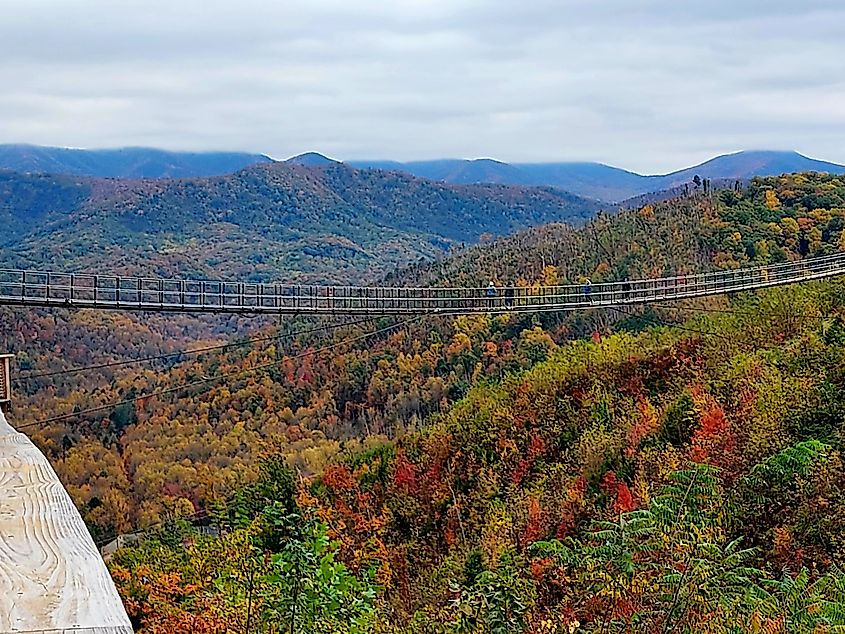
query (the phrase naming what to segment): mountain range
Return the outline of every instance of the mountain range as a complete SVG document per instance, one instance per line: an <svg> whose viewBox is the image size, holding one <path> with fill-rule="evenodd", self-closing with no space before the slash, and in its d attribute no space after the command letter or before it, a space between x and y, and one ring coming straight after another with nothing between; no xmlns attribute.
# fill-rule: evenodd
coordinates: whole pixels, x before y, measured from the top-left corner
<svg viewBox="0 0 845 634"><path fill-rule="evenodd" d="M481 184L551 187L607 203L615 203L657 192L671 191L691 182L695 175L717 182L744 180L754 177L809 171L844 174L845 166L809 158L796 152L770 151L745 151L716 157L704 163L662 175L645 175L595 162L507 163L491 159L445 159L404 163L386 160L345 162L352 167L400 172L422 178L460 185ZM222 176L253 165L274 162L268 155L224 152L186 153L143 148L128 148L109 150L88 150L18 145L0 145L0 169L33 174L63 174L105 178L184 178ZM286 162L303 167L325 167L339 162L315 152L309 152L290 158Z"/></svg>
<svg viewBox="0 0 845 634"><path fill-rule="evenodd" d="M19 145L0 145L0 168L25 173L58 174L111 178L179 178L224 175L254 164L272 162L269 157L259 154L228 152L206 152L202 153L174 152L148 148L127 148L95 150Z"/></svg>
<svg viewBox="0 0 845 634"><path fill-rule="evenodd" d="M110 272L168 276L241 277L257 281L348 282L379 278L387 271L422 258L431 258L463 243L476 243L486 235L503 235L544 223L563 222L577 225L595 215L602 204L557 189L486 184L460 185L430 181L399 172L358 169L332 161L316 167L289 162L258 164L225 176L178 179L113 179L0 172L0 222L5 227L0 239L2 266L95 271L107 265Z"/></svg>
<svg viewBox="0 0 845 634"><path fill-rule="evenodd" d="M745 151L716 157L702 164L663 175L644 175L598 163L579 162L569 163L527 163L509 164L490 159L463 160L455 159L401 163L390 161L352 161L355 166L407 172L420 177L452 183L495 183L528 186L543 186L559 188L578 195L607 202L619 202L645 194L674 189L692 181L695 175L713 180L746 180L755 176L772 176L786 173L812 171L845 174L845 166L809 158L796 152L764 151Z"/></svg>

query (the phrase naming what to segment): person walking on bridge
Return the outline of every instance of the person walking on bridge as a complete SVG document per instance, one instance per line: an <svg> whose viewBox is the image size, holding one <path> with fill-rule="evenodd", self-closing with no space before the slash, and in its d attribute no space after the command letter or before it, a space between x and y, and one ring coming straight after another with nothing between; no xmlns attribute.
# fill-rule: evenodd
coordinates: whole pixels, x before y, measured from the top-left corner
<svg viewBox="0 0 845 634"><path fill-rule="evenodd" d="M497 289L493 281L490 281L487 288L486 292L488 300L488 304L491 309L494 308L495 302L495 298L497 295Z"/></svg>
<svg viewBox="0 0 845 634"><path fill-rule="evenodd" d="M592 287L590 279L586 278L582 289L583 291L585 302L592 302L591 291L592 293Z"/></svg>

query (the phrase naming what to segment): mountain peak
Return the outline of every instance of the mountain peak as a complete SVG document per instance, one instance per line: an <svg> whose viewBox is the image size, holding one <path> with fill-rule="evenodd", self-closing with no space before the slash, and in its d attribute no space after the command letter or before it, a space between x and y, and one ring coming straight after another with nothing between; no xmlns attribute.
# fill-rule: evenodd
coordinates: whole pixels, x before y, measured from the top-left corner
<svg viewBox="0 0 845 634"><path fill-rule="evenodd" d="M508 166L508 164L502 161L496 159L490 158L475 158L477 159L472 159L468 162L475 164L485 165Z"/></svg>
<svg viewBox="0 0 845 634"><path fill-rule="evenodd" d="M324 155L316 152L307 152L290 158L284 162L307 167L315 167L337 164L341 163Z"/></svg>
<svg viewBox="0 0 845 634"><path fill-rule="evenodd" d="M668 188L678 186L697 175L703 178L720 179L746 179L756 176L774 176L786 173L803 172L826 172L834 174L845 174L845 166L810 158L796 151L758 150L747 150L715 157L701 164L660 177Z"/></svg>

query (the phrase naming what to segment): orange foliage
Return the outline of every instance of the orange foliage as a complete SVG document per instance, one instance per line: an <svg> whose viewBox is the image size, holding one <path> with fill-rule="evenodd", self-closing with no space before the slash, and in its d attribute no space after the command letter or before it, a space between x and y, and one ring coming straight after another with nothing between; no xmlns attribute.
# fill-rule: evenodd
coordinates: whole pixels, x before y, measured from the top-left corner
<svg viewBox="0 0 845 634"><path fill-rule="evenodd" d="M511 479L514 484L518 485L533 466L536 460L541 457L545 450L545 443L535 430L532 434L526 457L520 460L520 463L512 475Z"/></svg>
<svg viewBox="0 0 845 634"><path fill-rule="evenodd" d="M700 415L700 423L693 435L689 452L690 459L697 462L710 464L724 469L727 474L732 474L737 465L737 438L723 409L713 398L697 390L693 397L699 405Z"/></svg>
<svg viewBox="0 0 845 634"><path fill-rule="evenodd" d="M356 488L356 484L349 470L345 465L335 464L326 468L321 477L322 483L336 493L350 491Z"/></svg>
<svg viewBox="0 0 845 634"><path fill-rule="evenodd" d="M636 452L642 440L657 432L659 428L659 420L656 409L646 400L641 398L637 404L637 408L639 416L628 431L627 446L625 451L627 456L632 457Z"/></svg>
<svg viewBox="0 0 845 634"><path fill-rule="evenodd" d="M545 535L545 524L543 520L544 514L539 502L536 498L531 498L529 502L528 515L528 520L527 525L522 537L522 543L523 547L539 540Z"/></svg>
<svg viewBox="0 0 845 634"><path fill-rule="evenodd" d="M414 466L407 458L404 451L400 450L397 454L395 462L394 479L393 483L395 488L403 492L411 494L415 493L418 488L418 483L416 473Z"/></svg>

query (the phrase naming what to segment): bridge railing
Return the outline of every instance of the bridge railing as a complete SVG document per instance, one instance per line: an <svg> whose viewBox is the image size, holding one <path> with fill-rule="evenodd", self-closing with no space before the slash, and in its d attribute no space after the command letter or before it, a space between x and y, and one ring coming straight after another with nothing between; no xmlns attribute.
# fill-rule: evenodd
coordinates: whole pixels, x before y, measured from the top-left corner
<svg viewBox="0 0 845 634"><path fill-rule="evenodd" d="M592 305L619 305L709 295L765 287L845 273L845 254L839 253L793 262L677 276L581 285L498 287L492 297L487 288L441 287L379 287L294 285L206 280L186 280L0 269L0 304L63 306L161 311L208 312L305 313L330 314L368 313L377 314L560 310L576 310Z"/></svg>

